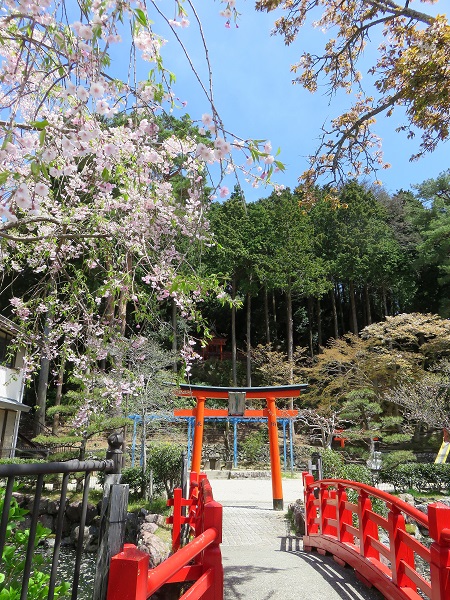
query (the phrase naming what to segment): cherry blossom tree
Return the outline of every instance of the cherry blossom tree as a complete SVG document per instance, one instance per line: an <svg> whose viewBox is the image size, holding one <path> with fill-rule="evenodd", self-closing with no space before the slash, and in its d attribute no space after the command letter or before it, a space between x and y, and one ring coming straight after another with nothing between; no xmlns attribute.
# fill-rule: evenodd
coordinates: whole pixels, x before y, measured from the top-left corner
<svg viewBox="0 0 450 600"><path fill-rule="evenodd" d="M448 59L450 48L450 27L445 15L418 10L420 4L438 4L438 0L422 0L413 3L408 0L401 2L390 0L363 0L348 2L337 0L256 0L258 10L269 11L280 8L282 13L275 23L275 33L280 34L288 45L296 40L309 23L327 36L323 52L314 54L304 51L300 59L291 69L295 76L294 82L314 93L322 83L327 86L330 99L341 90L354 96L353 106L324 126L322 140L314 155L310 157L310 167L302 176L301 180L310 183L326 173L335 181L370 173L374 170L390 167L383 160L380 140L373 129L376 119L382 115L389 117L397 107L403 109L405 123L397 129L411 138L420 133L421 139L417 153L412 156L412 161L435 149L439 143L449 138L450 118L450 97L448 93L450 74ZM366 49L378 35L383 36L375 57L368 68L360 65L367 60ZM446 3L440 2L444 10ZM364 67L368 73L361 73Z"/></svg>
<svg viewBox="0 0 450 600"><path fill-rule="evenodd" d="M166 41L157 26L171 27L183 53L182 29L194 22L204 44L202 27L191 1L178 0L168 3L169 18L157 3L143 0L3 0L0 4L0 264L5 275L3 290L9 297L15 318L22 326L24 339L39 351L28 363L29 372L43 372L39 420L43 419L49 363L63 356L79 376L107 362L118 366L114 340L124 336L130 312L135 328L150 315L160 319L159 306L169 299L176 304L181 318L197 320L197 302L207 293L218 293L217 281L199 276L191 259L193 250L211 242L206 213L210 201L206 183L223 198L229 193L223 178L241 169L245 177L266 183L281 164L272 156L270 144L235 137L226 131L214 105L210 66L207 83L197 79L211 109L198 117L196 129L161 135L163 119L181 104L173 87L176 76L164 67L163 51ZM126 77L121 77L113 60L112 46L119 45L128 66ZM220 3L226 26L237 16L234 0ZM150 70L146 80L138 80L138 64L147 63ZM220 178L212 185L207 170L217 164ZM188 360L193 354L188 340L181 352ZM16 293L20 282L28 281L24 293Z"/></svg>

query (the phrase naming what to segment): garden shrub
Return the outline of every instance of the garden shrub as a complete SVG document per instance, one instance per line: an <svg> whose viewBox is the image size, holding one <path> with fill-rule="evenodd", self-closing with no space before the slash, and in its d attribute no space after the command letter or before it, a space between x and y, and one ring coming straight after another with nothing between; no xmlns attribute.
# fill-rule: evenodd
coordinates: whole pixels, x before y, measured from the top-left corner
<svg viewBox="0 0 450 600"><path fill-rule="evenodd" d="M415 455L411 450L399 450L395 451L389 452L382 455L382 467L381 472L388 471L396 468L400 465L408 464L417 462Z"/></svg>
<svg viewBox="0 0 450 600"><path fill-rule="evenodd" d="M122 471L121 483L129 485L129 492L131 497L136 498L143 498L145 494L146 478L142 468L143 467L137 466L133 467L125 468Z"/></svg>
<svg viewBox="0 0 450 600"><path fill-rule="evenodd" d="M179 445L168 443L151 443L148 449L147 463L148 477L150 469L153 474L153 481L154 491L157 493L164 490L168 497L172 497L174 488L181 485L181 456L182 450Z"/></svg>
<svg viewBox="0 0 450 600"><path fill-rule="evenodd" d="M325 449L321 451L323 478L342 478L340 474L343 467L345 463L344 458L340 453L330 449Z"/></svg>
<svg viewBox="0 0 450 600"><path fill-rule="evenodd" d="M448 491L450 488L450 464L415 463L399 465L394 469L381 471L380 480L385 483L391 484L396 492L401 492L411 490L418 492L435 492Z"/></svg>
<svg viewBox="0 0 450 600"><path fill-rule="evenodd" d="M373 481L371 472L369 468L363 465L355 464L346 464L344 463L340 471L339 478L358 482L367 484L368 485L372 485Z"/></svg>
<svg viewBox="0 0 450 600"><path fill-rule="evenodd" d="M346 463L344 457L341 453L328 449L326 449L321 452L322 458L323 478L343 479L363 483L368 485L372 485L372 474L369 468L360 464ZM383 501L374 497L371 498L373 511L385 517L388 511ZM358 492L355 490L348 489L347 494L348 500L353 503L358 503ZM357 516L353 516L354 525L357 526Z"/></svg>
<svg viewBox="0 0 450 600"><path fill-rule="evenodd" d="M244 460L251 464L254 464L262 460L265 447L267 443L267 432L261 430L262 431L251 432L240 445L240 449L244 458Z"/></svg>

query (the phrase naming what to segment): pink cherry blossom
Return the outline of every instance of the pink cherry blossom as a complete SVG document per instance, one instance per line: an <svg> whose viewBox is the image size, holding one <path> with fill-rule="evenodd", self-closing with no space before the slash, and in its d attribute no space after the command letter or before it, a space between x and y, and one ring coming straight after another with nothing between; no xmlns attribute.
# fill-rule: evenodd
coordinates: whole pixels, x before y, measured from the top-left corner
<svg viewBox="0 0 450 600"><path fill-rule="evenodd" d="M89 98L89 93L87 89L81 86L77 88L77 96L82 102L86 102Z"/></svg>
<svg viewBox="0 0 450 600"><path fill-rule="evenodd" d="M94 98L101 98L104 94L105 93L104 86L99 82L94 82L91 84L90 91L90 95Z"/></svg>
<svg viewBox="0 0 450 600"><path fill-rule="evenodd" d="M48 195L49 193L49 186L41 182L39 183L37 183L35 187L35 193L39 195L44 197Z"/></svg>
<svg viewBox="0 0 450 600"><path fill-rule="evenodd" d="M205 112L202 116L202 121L204 125L209 126L212 124L213 124L213 118L210 114L206 113Z"/></svg>
<svg viewBox="0 0 450 600"><path fill-rule="evenodd" d="M228 196L230 192L229 191L228 187L224 186L219 189L219 194L221 198L224 198Z"/></svg>

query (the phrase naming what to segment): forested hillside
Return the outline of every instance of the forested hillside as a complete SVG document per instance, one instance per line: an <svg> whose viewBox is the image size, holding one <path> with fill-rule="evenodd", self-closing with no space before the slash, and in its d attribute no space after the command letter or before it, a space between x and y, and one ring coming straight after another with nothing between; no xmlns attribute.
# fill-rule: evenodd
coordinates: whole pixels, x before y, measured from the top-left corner
<svg viewBox="0 0 450 600"><path fill-rule="evenodd" d="M143 255L138 246L126 252L106 241L80 245L73 257L58 258L65 249L49 244L47 253L36 254L33 244L18 244L15 258L5 255L1 294L1 312L15 320L22 332L18 342L29 347L31 383L27 402L41 406L40 423L48 405L56 432L62 414L82 415L87 423L102 416L94 407L105 404L110 415L121 415L121 402L126 398L128 410L151 412L168 406L166 392L160 381L174 378L173 370L192 381L224 385L279 384L302 380L310 382L312 388L305 404L319 408L331 417L346 404L350 422L358 422L361 406L370 405L378 428L385 425L393 435L404 429L396 405L403 403L400 387L422 380L446 358L448 345L449 234L450 170L414 188L392 194L351 180L340 189L338 205L325 189L317 188L315 205L304 207L302 189L286 190L247 204L238 187L227 201L212 201L201 217L204 230L194 244L181 235L158 242L183 259L163 295L144 269L152 254ZM224 361L200 361L196 359L212 335L224 338ZM167 122L180 136L187 135L189 123ZM377 333L376 325L388 317L391 334ZM417 338L416 347L404 345L405 335ZM182 199L186 193L180 177L179 194ZM365 417L364 429L371 432L371 422ZM408 398L418 393L410 388ZM56 255L58 270L52 269ZM181 229L185 218L179 213Z"/></svg>
<svg viewBox="0 0 450 600"><path fill-rule="evenodd" d="M388 316L406 312L435 313L448 318L450 311L448 296L448 247L450 188L450 171L433 180L429 179L412 191L400 191L392 195L376 188L350 181L340 190L338 207L330 203L326 189L316 189L317 201L311 210L302 208L302 190L285 191L246 205L237 190L225 203L215 202L211 208L210 219L216 245L210 248L205 258L205 267L210 273L223 274L230 296L241 300L242 308L236 311L236 341L238 348L245 351L249 340L251 346L271 343L291 357L295 346L307 346L312 356L331 338L337 338L349 332L357 334L365 327ZM205 309L218 334L225 334L231 344L232 332L232 312L211 302Z"/></svg>

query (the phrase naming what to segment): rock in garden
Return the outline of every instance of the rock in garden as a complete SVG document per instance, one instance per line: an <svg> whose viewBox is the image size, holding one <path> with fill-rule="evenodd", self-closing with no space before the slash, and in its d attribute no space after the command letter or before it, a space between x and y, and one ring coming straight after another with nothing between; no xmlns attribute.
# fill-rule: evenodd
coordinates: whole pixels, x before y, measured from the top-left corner
<svg viewBox="0 0 450 600"><path fill-rule="evenodd" d="M59 512L60 502L59 500L49 500L48 504L47 513L50 515L55 515Z"/></svg>
<svg viewBox="0 0 450 600"><path fill-rule="evenodd" d="M169 545L152 533L144 531L140 534L137 545L138 549L149 554L150 558L149 564L149 568L154 568L168 558L170 552Z"/></svg>
<svg viewBox="0 0 450 600"><path fill-rule="evenodd" d="M66 515L68 519L74 523L79 523L81 519L82 509L82 501L76 501L67 505L66 510ZM97 515L97 508L91 504L87 504L86 521L86 525L89 525Z"/></svg>
<svg viewBox="0 0 450 600"><path fill-rule="evenodd" d="M163 515L155 514L147 514L145 517L145 522L148 523L155 523L159 526L163 526L166 522L165 518Z"/></svg>
<svg viewBox="0 0 450 600"><path fill-rule="evenodd" d="M155 523L143 523L140 528L141 534L141 536L143 532L154 533L155 533L158 528L158 525Z"/></svg>

